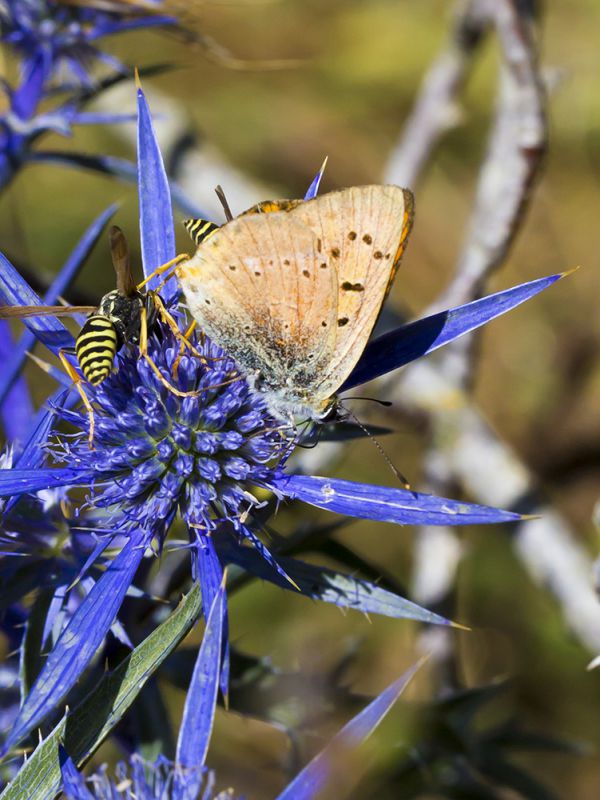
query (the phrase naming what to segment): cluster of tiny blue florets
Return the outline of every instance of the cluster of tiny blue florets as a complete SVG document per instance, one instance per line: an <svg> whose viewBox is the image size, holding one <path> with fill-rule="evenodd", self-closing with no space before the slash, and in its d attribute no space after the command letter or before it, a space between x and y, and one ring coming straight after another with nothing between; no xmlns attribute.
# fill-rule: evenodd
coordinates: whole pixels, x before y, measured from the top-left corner
<svg viewBox="0 0 600 800"><path fill-rule="evenodd" d="M161 755L154 763L147 762L135 753L128 763L120 762L116 765L114 777L110 776L105 766L87 779L85 786L79 781L66 782L65 793L67 800L137 800L164 800L173 796L174 784L178 784L177 796L182 800L211 800L216 797L214 772L202 767L197 770L183 770ZM218 800L233 800L234 796L229 790L218 793ZM194 772L193 778L189 772ZM190 788L186 789L188 781Z"/></svg>
<svg viewBox="0 0 600 800"><path fill-rule="evenodd" d="M176 24L173 17L154 13L152 6L159 7L157 3L138 6L126 3L107 5L107 11L48 0L1 0L0 5L0 43L12 49L19 63L19 79L13 87L5 80L0 87L6 95L5 109L0 116L0 188L8 184L20 167L30 159L60 160L60 156L33 152L33 146L42 134L50 131L66 136L71 135L74 124L111 124L124 116L99 113L91 114L81 110L87 93L95 97L102 89L93 68L97 63L102 63L112 77L128 74L129 69L117 59L102 50L99 44L102 37L144 27ZM51 100L42 110L42 103Z"/></svg>
<svg viewBox="0 0 600 800"><path fill-rule="evenodd" d="M149 25L172 23L174 18L147 13L149 6L133 6L123 3L120 8L116 4L108 11L74 5L62 4L53 0L6 0L0 7L0 37L3 42L13 47L23 59L39 58L44 60L48 75L61 66L66 66L71 77L84 84L91 85L92 80L88 70L92 61L99 59L107 62L113 67L118 65L117 61L98 49L97 42L101 37L137 27L145 27Z"/></svg>
<svg viewBox="0 0 600 800"><path fill-rule="evenodd" d="M92 449L88 442L89 419L84 409L73 411L58 409L59 414L79 427L81 432L71 439L62 436L52 451L68 464L94 473L92 503L97 508L115 508L131 522L155 529L160 525L169 525L178 510L189 525L210 531L221 521L234 521L255 503L251 490L257 486L268 487L280 468L287 445L280 426L269 414L262 400L255 395L236 369L235 363L217 348L198 336L190 340L201 356L181 354L181 344L166 326L150 338L148 354L171 386L181 392L193 392L192 396L180 397L160 380L136 347L127 348L118 358L116 371L97 388L86 385L86 392L94 406L95 430Z"/></svg>

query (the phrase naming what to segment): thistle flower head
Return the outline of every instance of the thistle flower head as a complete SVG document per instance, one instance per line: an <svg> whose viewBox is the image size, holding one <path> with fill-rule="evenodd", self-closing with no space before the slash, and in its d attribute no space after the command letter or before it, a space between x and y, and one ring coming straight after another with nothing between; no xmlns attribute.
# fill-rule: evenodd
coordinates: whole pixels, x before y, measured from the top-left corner
<svg viewBox="0 0 600 800"><path fill-rule="evenodd" d="M251 492L252 486L270 486L278 472L286 444L276 422L270 417L262 400L252 393L247 383L236 370L235 363L212 345L196 336L191 343L201 356L182 354L180 342L167 326L160 324L160 328L149 339L148 354L168 384L163 383L137 348L126 348L118 358L118 370L98 387L86 386L86 392L94 406L95 431L92 450L88 444L88 417L85 411L56 410L66 419L80 427L80 433L70 440L62 437L52 451L72 465L94 473L97 479L92 498L93 505L102 508L118 507L118 512L131 525L150 527L156 532L161 526L168 526L178 510L190 527L212 531L220 521L236 521L255 501Z"/></svg>
<svg viewBox="0 0 600 800"><path fill-rule="evenodd" d="M148 5L138 6L129 3L115 4L108 10L60 2L56 0L1 0L0 5L0 40L9 45L26 61L43 61L47 77L61 69L78 82L88 86L92 82L88 72L90 63L100 60L115 66L116 62L98 49L95 42L102 37L138 27L173 23L173 18L148 12Z"/></svg>

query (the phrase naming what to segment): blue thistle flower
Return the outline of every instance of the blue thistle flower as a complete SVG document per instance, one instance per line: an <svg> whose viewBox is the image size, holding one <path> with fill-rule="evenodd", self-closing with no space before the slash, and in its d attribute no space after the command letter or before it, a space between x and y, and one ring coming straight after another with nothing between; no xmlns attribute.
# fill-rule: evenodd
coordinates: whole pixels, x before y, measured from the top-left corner
<svg viewBox="0 0 600 800"><path fill-rule="evenodd" d="M25 701L6 745L15 746L61 703L95 654L115 617L147 547L156 544L160 548L178 511L188 525L194 579L200 582L205 616L217 596L223 573L223 560L228 560L276 583L341 605L448 624L404 600L391 611L389 591L384 603L373 585L348 587L349 576L330 575L318 570L323 592L315 592L315 573L307 574L308 566L288 558L283 569L254 533L248 520L258 486L271 491L280 499L299 499L316 506L354 517L408 524L452 525L509 522L521 519L516 513L400 489L316 476L288 474L284 469L289 447L261 399L254 395L229 358L199 335L191 340L201 357L180 353L180 338L160 321L151 334L147 351L162 379L135 347L126 347L118 357L117 372L98 387L85 386L95 408L95 449L87 447L88 415L54 404L55 412L78 428L71 437L61 436L50 452L63 459L66 466L42 469L18 468L0 473L0 497L73 484L89 487L88 506L107 512L106 539L124 537L125 544L72 616ZM556 275L534 281L407 325L370 344L344 389L384 374L476 328L545 289L562 276ZM169 187L144 94L138 89L138 161L141 241L144 271L147 276L176 255ZM5 258L0 255L0 271L5 283L0 292L5 303L35 303L40 301ZM30 317L25 321L32 332L54 352L72 343L72 337L58 320ZM167 307L176 308L178 286L172 277L160 291ZM221 688L226 693L228 673L227 636L223 630ZM253 548L237 546L240 539L252 543ZM148 286L155 289L160 278L153 277ZM318 180L309 189L309 197L316 191Z"/></svg>
<svg viewBox="0 0 600 800"><path fill-rule="evenodd" d="M102 37L144 27L176 25L175 17L154 12L148 5L140 6L129 3L115 4L108 10L62 3L57 0L6 0L0 7L0 43L14 52L20 60L20 80L15 88L3 84L8 100L8 110L0 115L0 187L6 186L26 160L44 160L77 164L83 162L65 154L35 152L32 147L44 133L53 132L70 137L73 124L109 124L130 120L129 115L117 114L88 113L80 110L81 105L101 90L90 69L99 62L110 68L112 74L126 76L131 71L125 65L99 48L98 43ZM84 159L86 166L105 172L111 171L128 177L128 163L92 156ZM66 101L43 112L39 111L40 104L58 92L68 92Z"/></svg>
<svg viewBox="0 0 600 800"><path fill-rule="evenodd" d="M62 3L57 0L8 0L0 6L0 41L13 48L23 60L25 65L39 64L43 72L41 83L60 71L84 85L92 85L93 81L89 71L90 65L96 61L101 61L120 71L125 69L122 64L99 49L96 42L103 37L143 27L171 25L177 21L171 16L159 14L149 10L148 5L138 6L129 3L115 4L107 11L98 8Z"/></svg>
<svg viewBox="0 0 600 800"><path fill-rule="evenodd" d="M262 400L255 395L237 371L234 362L199 335L190 341L202 359L181 354L179 341L164 324L149 339L148 355L172 387L186 396L178 396L161 381L145 359L130 348L118 358L117 370L98 387L85 387L95 410L94 449L90 449L87 438L89 419L85 412L56 408L57 413L78 428L81 433L73 439L60 438L57 446L52 448L55 457L77 469L96 475L91 504L97 508L115 509L122 529L142 526L163 537L178 510L191 529L211 533L222 522L238 523L256 501L250 491L253 486L271 487L282 473L280 462L287 448L277 422L270 417Z"/></svg>

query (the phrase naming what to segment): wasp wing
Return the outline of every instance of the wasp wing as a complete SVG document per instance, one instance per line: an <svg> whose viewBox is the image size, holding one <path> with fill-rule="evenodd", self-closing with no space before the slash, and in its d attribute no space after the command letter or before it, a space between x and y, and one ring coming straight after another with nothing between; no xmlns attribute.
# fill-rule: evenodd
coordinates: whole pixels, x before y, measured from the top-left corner
<svg viewBox="0 0 600 800"><path fill-rule="evenodd" d="M109 233L109 239L111 256L116 275L116 282L118 292L126 297L130 297L134 295L136 291L136 285L131 268L129 249L126 238L122 230L116 226L111 226Z"/></svg>
<svg viewBox="0 0 600 800"><path fill-rule="evenodd" d="M36 316L67 316L75 314L88 314L97 310L97 306L54 306L33 305L29 306L6 306L0 307L0 319L33 317Z"/></svg>

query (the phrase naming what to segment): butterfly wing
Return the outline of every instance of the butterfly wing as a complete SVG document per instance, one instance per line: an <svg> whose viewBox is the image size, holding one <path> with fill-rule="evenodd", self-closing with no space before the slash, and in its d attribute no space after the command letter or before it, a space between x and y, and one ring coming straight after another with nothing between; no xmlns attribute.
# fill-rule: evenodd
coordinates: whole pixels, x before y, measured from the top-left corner
<svg viewBox="0 0 600 800"><path fill-rule="evenodd" d="M247 374L260 373L266 391L276 399L280 408L308 407L317 417L351 372L360 357L373 328L396 271L412 221L412 194L395 186L365 186L333 192L310 201L270 201L259 205L224 226L199 246L194 257L177 268L190 310L207 334L233 356Z"/></svg>
<svg viewBox="0 0 600 800"><path fill-rule="evenodd" d="M314 376L325 374L333 353L337 310L337 273L334 266L321 257L318 237L310 228L283 212L244 215L225 225L199 246L194 256L179 267L177 272L191 313L206 333L240 364L246 374L260 374L262 389L281 398L284 406L309 405L324 398L313 398Z"/></svg>
<svg viewBox="0 0 600 800"><path fill-rule="evenodd" d="M371 185L332 192L298 205L288 212L288 218L301 223L312 230L317 237L321 258L328 260L337 270L337 313L334 349L326 372L316 389L319 395L328 396L334 394L348 377L363 352L395 275L412 225L413 213L413 199L410 191L394 186Z"/></svg>

